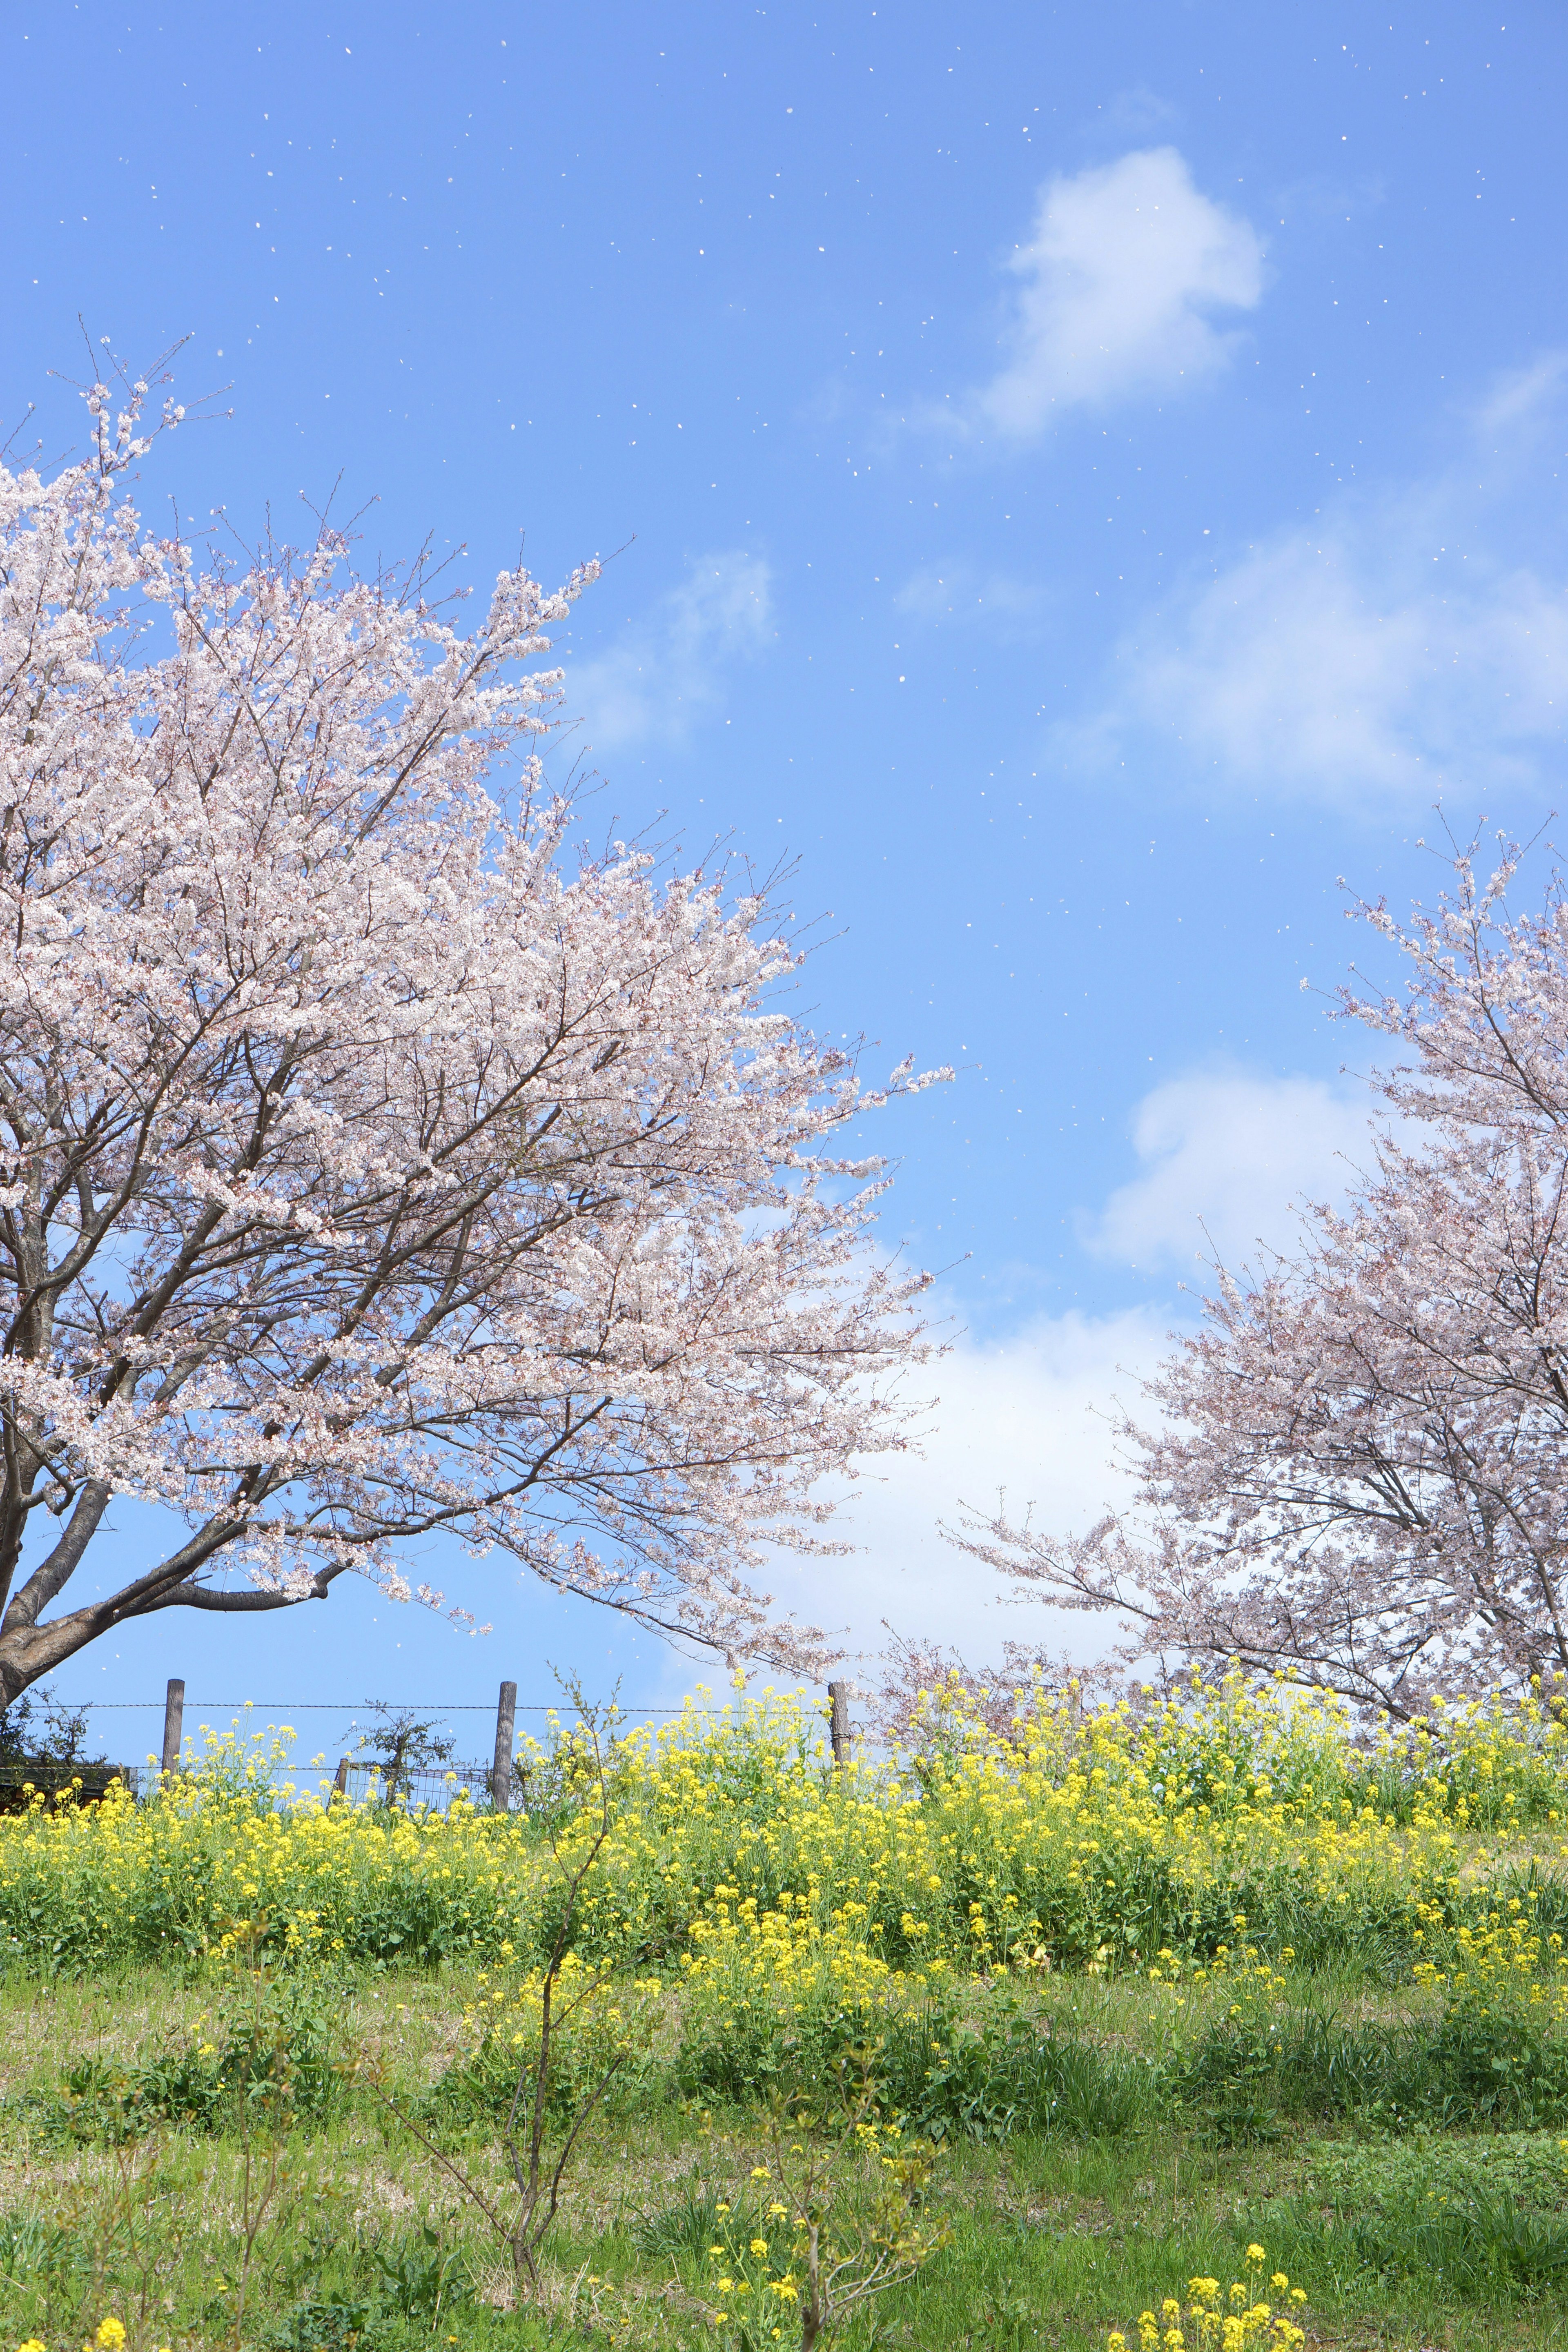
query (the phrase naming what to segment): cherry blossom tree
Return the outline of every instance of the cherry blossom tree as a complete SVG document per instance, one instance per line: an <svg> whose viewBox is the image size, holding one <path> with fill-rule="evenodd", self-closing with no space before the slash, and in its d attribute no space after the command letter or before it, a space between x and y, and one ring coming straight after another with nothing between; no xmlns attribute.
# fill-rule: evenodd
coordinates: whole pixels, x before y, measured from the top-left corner
<svg viewBox="0 0 1568 2352"><path fill-rule="evenodd" d="M1521 1687L1568 1667L1568 898L1554 872L1539 912L1510 911L1520 854L1505 843L1489 876L1478 869L1474 845L1455 856L1453 884L1434 909L1401 927L1382 904L1358 912L1405 961L1398 992L1346 990L1340 1009L1393 1044L1400 1065L1376 1083L1385 1123L1369 1138L1369 1164L1341 1211L1319 1205L1303 1214L1298 1245L1249 1275L1218 1269L1200 1333L1185 1342L1145 1391L1158 1420L1121 1429L1138 1486L1135 1507L1076 1541L1056 1541L1026 1522L970 1511L953 1534L963 1548L1016 1579L1020 1591L1120 1621L1124 1663L1218 1670L1231 1660L1407 1717L1443 1690Z"/></svg>
<svg viewBox="0 0 1568 2352"><path fill-rule="evenodd" d="M782 1000L801 959L762 892L735 893L722 874L668 872L635 845L581 851L571 801L545 791L540 740L559 721L563 673L541 664L594 564L548 595L521 570L505 572L468 635L419 572L356 577L343 535L223 558L142 527L129 478L151 445L142 383L118 415L103 383L89 389L89 454L52 475L0 469L0 1697L6 1699L115 1625L173 1607L245 1616L322 1599L351 1570L406 1599L403 1559L443 1538L719 1651L806 1665L826 1645L754 1588L762 1545L832 1546L821 1482L907 1439L894 1378L922 1347L911 1309L923 1282L870 1247L883 1163L829 1148L851 1119L920 1082L905 1065L879 1093L861 1090L851 1051L817 1041ZM175 1535L158 1564L128 1575L110 1518L117 1497L164 1507Z"/></svg>

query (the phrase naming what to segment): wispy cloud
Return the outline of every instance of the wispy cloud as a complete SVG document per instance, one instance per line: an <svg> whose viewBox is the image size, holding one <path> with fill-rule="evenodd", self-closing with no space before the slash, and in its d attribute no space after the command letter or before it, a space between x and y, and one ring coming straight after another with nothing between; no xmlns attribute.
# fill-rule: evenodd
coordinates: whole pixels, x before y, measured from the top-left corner
<svg viewBox="0 0 1568 2352"><path fill-rule="evenodd" d="M1368 1102L1365 1095L1316 1079L1222 1069L1189 1073L1154 1087L1137 1106L1131 1137L1142 1172L1111 1193L1101 1212L1083 1223L1082 1239L1094 1255L1150 1271L1167 1266L1190 1273L1195 1259L1217 1255L1234 1269L1254 1254L1256 1244L1288 1250L1294 1234L1293 1203L1338 1199L1357 1170L1370 1165Z"/></svg>
<svg viewBox="0 0 1568 2352"><path fill-rule="evenodd" d="M1513 440L1555 415L1568 383L1568 351L1555 350L1544 353L1524 369L1506 373L1494 381L1476 414L1477 427L1482 436L1505 436Z"/></svg>
<svg viewBox="0 0 1568 2352"><path fill-rule="evenodd" d="M1164 146L1131 152L1111 164L1054 179L1041 191L1033 236L1010 261L1019 289L1005 340L1010 353L1000 373L965 405L976 424L1008 440L1027 441L1075 406L1107 404L1133 395L1167 393L1211 376L1226 364L1237 339L1214 324L1215 314L1254 309L1264 290L1263 245L1247 221L1199 192L1178 150Z"/></svg>
<svg viewBox="0 0 1568 2352"><path fill-rule="evenodd" d="M600 752L637 743L682 741L695 721L721 703L727 671L758 654L773 636L770 570L764 561L742 551L730 551L697 558L680 585L664 595L642 620L631 622L605 653L568 666L566 690L569 707L584 714L588 744Z"/></svg>
<svg viewBox="0 0 1568 2352"><path fill-rule="evenodd" d="M1476 457L1460 471L1378 495L1344 491L1307 529L1279 531L1209 577L1193 580L1169 596L1118 647L1096 711L1058 735L1056 748L1070 763L1096 767L1122 763L1141 738L1167 763L1265 792L1354 805L1427 800L1450 782L1470 792L1533 783L1547 756L1561 752L1568 693L1568 586L1561 569L1510 560L1501 549L1534 528L1509 508L1521 489L1510 445L1535 435L1563 379L1556 359L1500 384L1477 418L1481 432L1503 440L1496 497L1475 490Z"/></svg>
<svg viewBox="0 0 1568 2352"><path fill-rule="evenodd" d="M961 559L927 565L915 572L894 595L895 606L915 622L929 626L969 622L982 624L1000 642L1012 642L1037 634L1044 619L1047 598L1040 585L994 572L983 572Z"/></svg>
<svg viewBox="0 0 1568 2352"><path fill-rule="evenodd" d="M1181 120L1176 107L1141 83L1116 93L1093 117L1089 118L1082 128L1118 142L1145 140L1162 131L1170 131Z"/></svg>

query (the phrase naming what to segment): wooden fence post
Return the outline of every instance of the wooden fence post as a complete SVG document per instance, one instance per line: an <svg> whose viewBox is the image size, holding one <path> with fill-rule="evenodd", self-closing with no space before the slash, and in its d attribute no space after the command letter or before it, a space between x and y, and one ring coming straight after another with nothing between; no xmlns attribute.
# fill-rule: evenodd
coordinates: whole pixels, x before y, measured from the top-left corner
<svg viewBox="0 0 1568 2352"><path fill-rule="evenodd" d="M510 1801L517 1686L514 1681L503 1681L500 1686L490 1791L493 1807L499 1811L509 1811Z"/></svg>
<svg viewBox="0 0 1568 2352"><path fill-rule="evenodd" d="M853 1743L848 1709L848 1685L843 1679L829 1682L827 1686L831 1706L831 1746L836 1768L841 1769L850 1758Z"/></svg>
<svg viewBox="0 0 1568 2352"><path fill-rule="evenodd" d="M334 1779L334 1790L338 1794L346 1796L347 1792L350 1760L348 1756L344 1755L340 1760Z"/></svg>
<svg viewBox="0 0 1568 2352"><path fill-rule="evenodd" d="M182 1748L184 1683L183 1679L171 1678L167 1681L162 1759L162 1771L165 1776L179 1769Z"/></svg>

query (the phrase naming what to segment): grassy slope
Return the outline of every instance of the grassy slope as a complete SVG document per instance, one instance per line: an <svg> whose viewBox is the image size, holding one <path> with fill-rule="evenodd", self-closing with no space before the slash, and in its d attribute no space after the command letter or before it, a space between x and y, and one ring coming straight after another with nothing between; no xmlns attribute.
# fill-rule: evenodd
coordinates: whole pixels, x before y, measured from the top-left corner
<svg viewBox="0 0 1568 2352"><path fill-rule="evenodd" d="M57 2093L63 2067L84 2056L125 2062L200 2030L212 1992L145 1971L116 1982L0 1989L0 2086L9 2108L0 2158L0 2330L73 2346L110 2308L131 2327L132 2347L266 2341L305 2302L381 2294L367 2344L554 2345L595 2336L661 2350L711 2341L691 2259L648 2249L638 2219L676 2209L693 2181L741 2203L767 2136L757 2116L684 2113L676 2100L605 2119L583 2151L564 2202L543 2315L512 2315L480 2298L437 2326L395 2316L369 2247L427 2261L421 2226L460 2253L485 2294L504 2298L505 2274L479 2218L450 2178L362 2084L320 2128L296 2127L274 2175L264 2137L247 2154L241 2140L167 2128L121 2148L52 2144L26 2095ZM1555 2342L1565 2331L1562 2291L1514 2292L1495 2279L1453 2292L1440 2231L1410 2276L1368 2267L1365 2199L1353 2191L1337 2212L1315 2177L1323 2142L1289 2126L1267 2144L1227 2148L1189 2120L1154 2113L1121 2139L1022 2138L949 2148L937 2177L956 2239L919 2281L883 2298L879 2315L895 2341L919 2347L1104 2346L1105 2332L1200 2272L1235 2278L1254 2236L1312 2294L1311 2332L1319 2340L1454 2345ZM358 1978L334 1999L336 2047L384 2068L388 2088L405 2100L436 2079L463 2046L464 1975ZM1099 2043L1154 2059L1200 2033L1226 1996L1209 1988L1173 1998L1138 1982L1050 1985L1045 2005ZM1289 1990L1351 2020L1410 2012L1420 2000L1321 1979ZM455 2129L442 2143L487 2186L500 2179L494 2131ZM237 2311L247 2223L259 2205L242 2317ZM1555 2201L1538 2183L1526 2206Z"/></svg>

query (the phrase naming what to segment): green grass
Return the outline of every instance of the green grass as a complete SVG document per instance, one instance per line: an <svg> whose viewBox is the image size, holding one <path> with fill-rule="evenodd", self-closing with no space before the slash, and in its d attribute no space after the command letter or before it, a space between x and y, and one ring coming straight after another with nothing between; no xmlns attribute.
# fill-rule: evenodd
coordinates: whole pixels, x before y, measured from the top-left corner
<svg viewBox="0 0 1568 2352"><path fill-rule="evenodd" d="M446 2158L490 2193L502 2182L496 2123L435 2093L473 2045L462 2015L473 1981L456 1969L416 1977L350 1975L310 1996L306 2022L335 2065L326 2096L287 2110L233 2063L235 2001L216 1985L141 1971L111 1982L0 1987L0 2337L75 2347L112 2311L143 2347L345 2347L388 2352L419 2345L563 2347L605 2340L670 2352L711 2342L709 2246L721 2201L746 2229L770 2136L762 2109L683 2102L672 2088L676 2016L622 2106L596 2122L569 2175L542 2294L513 2309L506 2263L453 2175L398 2117L416 2114ZM970 2070L946 2101L931 2200L953 2224L952 2244L837 2341L846 2346L1095 2347L1197 2273L1239 2278L1253 2239L1310 2294L1310 2337L1323 2344L1479 2347L1568 2341L1568 2089L1500 2067L1495 2051L1456 2073L1432 2001L1344 1972L1287 1980L1279 2054L1239 2037L1222 1993L1194 1988L1178 2005L1135 1980L1052 1980L1028 2013L965 2040ZM147 2095L210 2042L205 2093L193 2107Z"/></svg>

